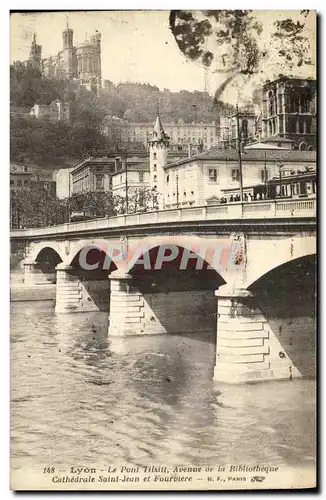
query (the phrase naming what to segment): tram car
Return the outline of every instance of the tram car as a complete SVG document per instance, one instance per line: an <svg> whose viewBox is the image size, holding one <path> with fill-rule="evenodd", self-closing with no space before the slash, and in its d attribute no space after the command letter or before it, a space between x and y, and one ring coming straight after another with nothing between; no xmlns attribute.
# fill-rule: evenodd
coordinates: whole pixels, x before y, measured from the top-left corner
<svg viewBox="0 0 326 500"><path fill-rule="evenodd" d="M243 197L244 201L257 201L267 199L274 199L285 198L290 199L316 197L316 173L315 169L310 171L285 172L268 180L263 184L259 184L251 186L243 186ZM240 192L239 188L232 188L223 190L223 195L219 203L227 203L240 201Z"/></svg>
<svg viewBox="0 0 326 500"><path fill-rule="evenodd" d="M316 197L316 171L307 171L305 172L290 173L280 177L275 177L267 181L266 186L266 194L268 199L281 198L299 198Z"/></svg>

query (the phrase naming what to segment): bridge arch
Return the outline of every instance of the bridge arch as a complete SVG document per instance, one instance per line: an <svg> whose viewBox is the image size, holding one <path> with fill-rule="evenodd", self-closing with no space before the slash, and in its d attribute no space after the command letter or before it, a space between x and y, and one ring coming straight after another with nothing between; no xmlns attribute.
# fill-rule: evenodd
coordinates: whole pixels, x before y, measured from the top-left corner
<svg viewBox="0 0 326 500"><path fill-rule="evenodd" d="M309 254L288 261L274 268L250 285L249 290L253 295L251 307L259 309L268 322L270 330L269 339L274 338L278 343L277 358L289 359L294 367L292 373L307 377L315 377L315 348L316 326L316 258L315 254Z"/></svg>
<svg viewBox="0 0 326 500"><path fill-rule="evenodd" d="M160 247L164 247L168 248L172 247L179 248L179 257L181 256L180 251L187 251L189 255L195 254L206 263L206 267L209 266L219 274L222 280L226 283L227 279L227 274L226 269L231 250L231 246L226 243L225 239L217 240L204 239L196 235L161 235L143 238L138 241L133 241L132 245L128 248L128 257L126 261L126 271L130 273L138 257L144 256L145 253L150 253L154 250Z"/></svg>
<svg viewBox="0 0 326 500"><path fill-rule="evenodd" d="M66 265L71 265L74 261L76 264L76 256L83 250L89 249L90 251L97 248L100 251L107 253L107 250L109 243L106 239L95 239L93 240L81 240L77 242L71 242L68 255L66 255L64 261Z"/></svg>
<svg viewBox="0 0 326 500"><path fill-rule="evenodd" d="M131 278L131 286L140 294L142 306L143 328L145 333L189 334L193 336L215 342L216 338L216 316L217 306L215 292L221 285L226 283L222 276L202 256L195 252L194 239L190 237L186 240L180 237L171 238L163 238L149 239L146 246L142 241L144 252L136 254L133 259L128 261L128 274Z"/></svg>
<svg viewBox="0 0 326 500"><path fill-rule="evenodd" d="M52 255L56 254L60 260L59 259L58 263L64 261L64 256L60 244L55 242L44 242L39 244L32 248L32 250L28 255L28 260L36 262L42 259L42 258L45 254L47 252L51 253Z"/></svg>
<svg viewBox="0 0 326 500"><path fill-rule="evenodd" d="M316 254L316 235L310 235L299 236L295 236L288 238L280 239L271 246L262 240L258 244L256 247L249 248L246 275L246 280L245 287L249 288L256 282L268 273L277 268L283 265L304 257L314 255Z"/></svg>

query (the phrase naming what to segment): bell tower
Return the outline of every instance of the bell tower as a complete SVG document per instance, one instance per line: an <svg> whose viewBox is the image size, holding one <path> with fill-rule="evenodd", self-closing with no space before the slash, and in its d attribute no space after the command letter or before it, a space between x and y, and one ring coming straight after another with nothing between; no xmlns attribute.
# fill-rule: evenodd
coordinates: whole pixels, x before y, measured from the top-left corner
<svg viewBox="0 0 326 500"><path fill-rule="evenodd" d="M163 166L167 163L168 150L169 146L169 138L165 132L160 118L159 111L158 112L155 124L154 129L149 140L150 170L150 185L158 192L158 197L159 207L162 208L164 204L165 186L165 179Z"/></svg>
<svg viewBox="0 0 326 500"><path fill-rule="evenodd" d="M73 54L73 30L69 27L68 22L68 18L66 22L66 27L62 33L63 48L62 53L65 75L66 78L71 79L74 73Z"/></svg>
<svg viewBox="0 0 326 500"><path fill-rule="evenodd" d="M42 46L37 44L36 41L36 33L34 33L33 38L32 44L31 45L29 61L32 67L37 70L42 71L41 62Z"/></svg>

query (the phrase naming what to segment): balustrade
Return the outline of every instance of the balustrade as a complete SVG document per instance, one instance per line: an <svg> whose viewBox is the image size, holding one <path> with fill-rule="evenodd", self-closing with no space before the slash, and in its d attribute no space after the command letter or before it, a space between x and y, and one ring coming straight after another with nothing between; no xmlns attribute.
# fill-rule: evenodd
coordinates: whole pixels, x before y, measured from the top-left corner
<svg viewBox="0 0 326 500"><path fill-rule="evenodd" d="M68 223L50 227L13 230L11 232L11 237L18 237L52 235L87 231L101 229L121 227L154 223L160 223L178 221L223 219L254 218L269 218L273 217L277 218L281 218L289 216L293 217L316 216L316 198L302 200L298 199L280 200L267 200L255 202L241 202L227 204L190 207L124 215L119 215L115 217L98 219L87 221Z"/></svg>

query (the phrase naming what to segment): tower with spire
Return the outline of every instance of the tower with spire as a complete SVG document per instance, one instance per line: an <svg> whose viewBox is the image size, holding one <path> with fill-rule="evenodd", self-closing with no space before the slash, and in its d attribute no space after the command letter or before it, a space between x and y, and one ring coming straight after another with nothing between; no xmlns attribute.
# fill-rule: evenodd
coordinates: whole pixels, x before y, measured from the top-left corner
<svg viewBox="0 0 326 500"><path fill-rule="evenodd" d="M76 56L76 50L73 44L73 30L69 26L68 22L68 18L66 18L66 27L62 33L62 40L63 42L62 55L63 68L65 76L69 81L76 73L76 67L77 63Z"/></svg>
<svg viewBox="0 0 326 500"><path fill-rule="evenodd" d="M165 132L161 120L160 115L158 110L153 132L149 141L150 178L151 187L157 191L159 199L160 208L164 205L165 183L164 171L163 167L167 162L169 143L169 137Z"/></svg>
<svg viewBox="0 0 326 500"><path fill-rule="evenodd" d="M31 67L40 71L42 71L42 61L41 57L42 53L42 46L37 44L36 39L36 33L34 32L33 38L30 51L30 56L28 61Z"/></svg>

